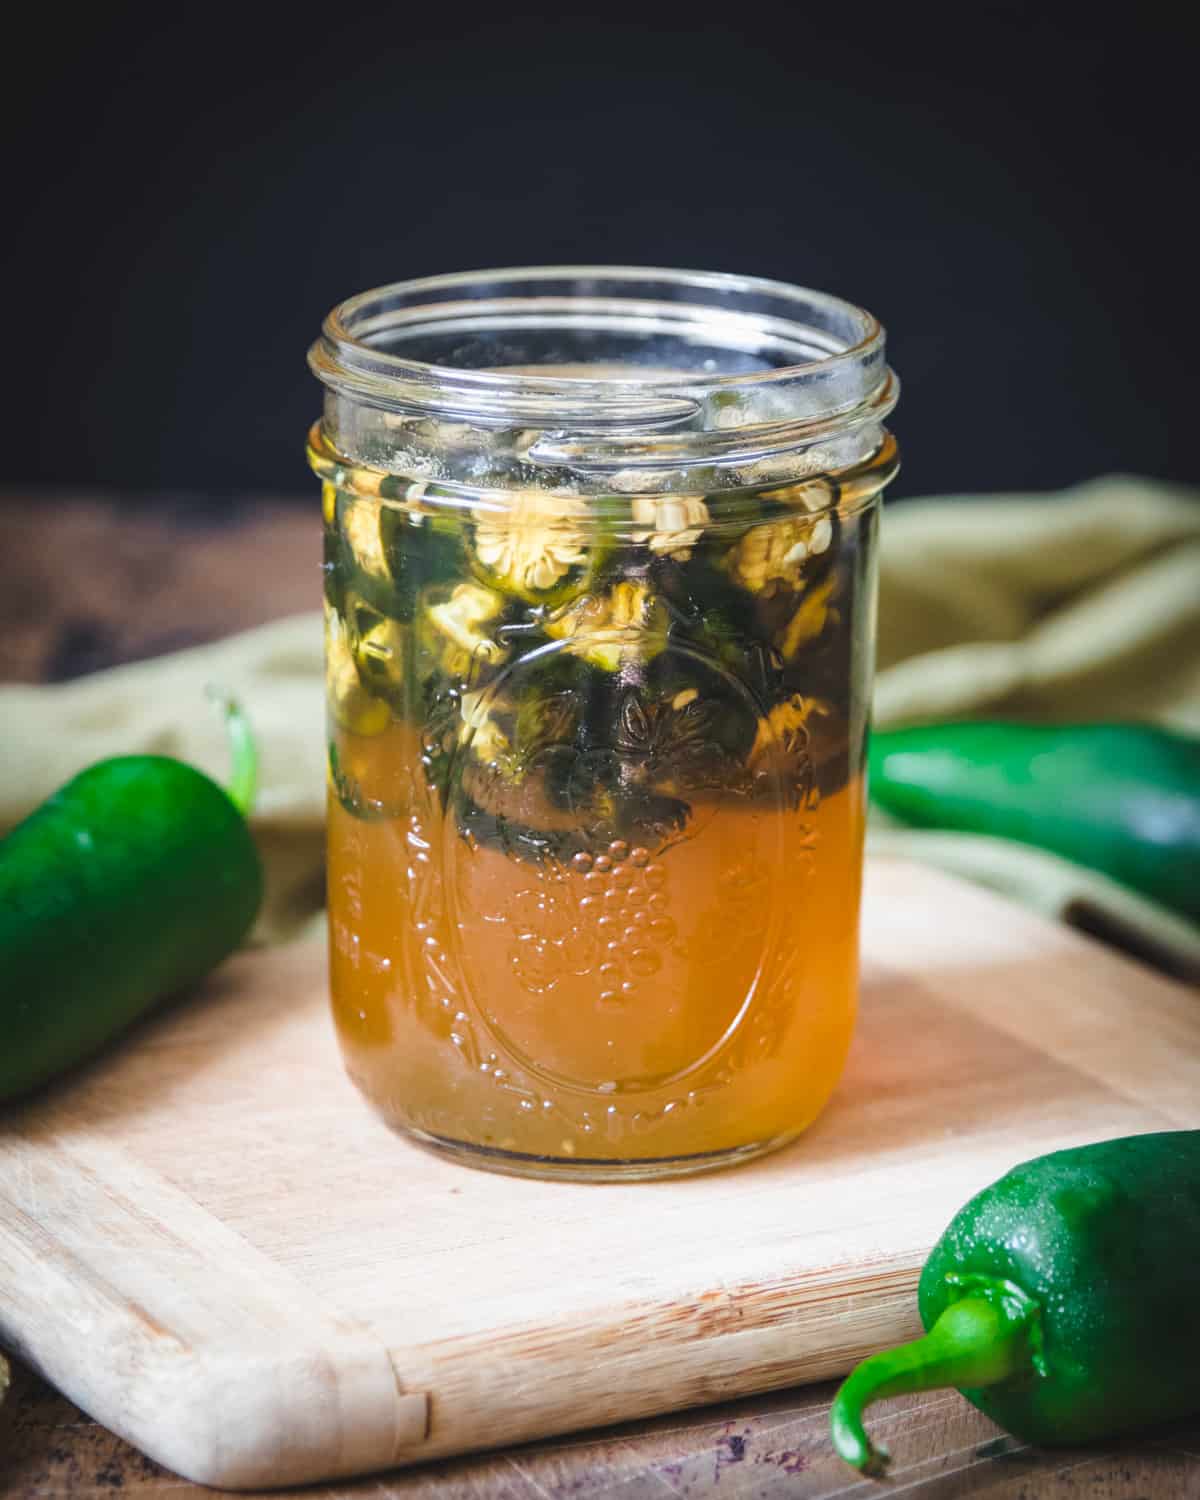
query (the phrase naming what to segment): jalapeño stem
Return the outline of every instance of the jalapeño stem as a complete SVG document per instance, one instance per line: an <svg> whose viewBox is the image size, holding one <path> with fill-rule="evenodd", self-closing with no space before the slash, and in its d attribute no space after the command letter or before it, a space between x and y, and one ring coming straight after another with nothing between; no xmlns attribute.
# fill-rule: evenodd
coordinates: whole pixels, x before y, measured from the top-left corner
<svg viewBox="0 0 1200 1500"><path fill-rule="evenodd" d="M868 1357L854 1369L838 1391L831 1409L831 1430L834 1448L845 1461L874 1478L883 1476L889 1460L886 1450L872 1443L863 1426L863 1413L872 1402L896 1395L946 1387L973 1389L993 1385L1022 1374L1033 1375L1040 1371L1038 1310L1035 1302L1009 1283L997 1282L989 1286L973 1285L969 1294L947 1306L924 1337Z"/></svg>
<svg viewBox="0 0 1200 1500"><path fill-rule="evenodd" d="M231 776L226 790L231 801L244 817L248 817L255 799L258 782L258 754L257 745L249 721L237 700L222 690L210 687L209 694L218 704L225 715L232 765Z"/></svg>

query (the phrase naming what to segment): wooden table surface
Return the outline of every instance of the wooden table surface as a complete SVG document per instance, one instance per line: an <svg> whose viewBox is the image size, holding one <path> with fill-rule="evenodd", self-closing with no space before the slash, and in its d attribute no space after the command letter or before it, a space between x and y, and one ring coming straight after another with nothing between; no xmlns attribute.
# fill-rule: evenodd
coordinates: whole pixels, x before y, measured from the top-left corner
<svg viewBox="0 0 1200 1500"><path fill-rule="evenodd" d="M0 498L0 680L57 680L192 643L319 604L317 506L268 500L156 499L11 494ZM484 1495L502 1500L587 1500L610 1494L624 1500L681 1500L857 1496L877 1491L833 1457L825 1434L832 1386L822 1384L358 1482L292 1492L316 1500L410 1497L414 1500L461 1500ZM894 1454L893 1481L877 1493L930 1500L983 1495L993 1500L1196 1500L1200 1495L1200 1419L1143 1438L1089 1450L1037 1451L1008 1438L952 1391L898 1400L878 1409L873 1424ZM202 1491L172 1475L93 1422L27 1370L16 1366L10 1398L0 1410L0 1495L19 1500L109 1496L120 1491L143 1500L183 1500Z"/></svg>

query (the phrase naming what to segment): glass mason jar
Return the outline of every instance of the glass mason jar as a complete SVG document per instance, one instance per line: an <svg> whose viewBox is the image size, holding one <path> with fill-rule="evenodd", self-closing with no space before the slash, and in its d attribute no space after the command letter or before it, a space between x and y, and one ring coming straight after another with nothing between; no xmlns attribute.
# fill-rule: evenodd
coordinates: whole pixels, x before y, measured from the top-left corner
<svg viewBox="0 0 1200 1500"><path fill-rule="evenodd" d="M897 400L880 326L869 314L832 297L763 279L649 269L562 267L451 275L399 284L354 297L330 314L309 361L328 391L309 452L324 495L329 770L328 885L333 1011L350 1077L388 1122L465 1162L511 1172L589 1179L669 1176L751 1157L793 1138L819 1114L842 1070L855 1014L867 716L872 660L877 497L898 463L883 421Z"/></svg>

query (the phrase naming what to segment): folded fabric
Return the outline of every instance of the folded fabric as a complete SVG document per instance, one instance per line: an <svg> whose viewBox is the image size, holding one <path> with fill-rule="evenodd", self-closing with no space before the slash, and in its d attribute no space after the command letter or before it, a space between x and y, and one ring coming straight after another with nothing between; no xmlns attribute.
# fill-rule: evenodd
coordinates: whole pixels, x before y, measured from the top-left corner
<svg viewBox="0 0 1200 1500"><path fill-rule="evenodd" d="M1200 495L1149 480L1117 477L1092 482L1057 495L964 497L901 502L884 510L875 719L883 727L983 717L1042 720L1140 719L1200 734ZM13 824L79 768L106 755L144 751L179 755L221 779L227 769L223 727L203 691L212 682L247 704L261 745L262 783L253 823L268 866L268 900L256 937L275 942L310 928L323 900L324 761L320 614L286 619L217 643L62 684L0 688L0 829ZM937 863L1126 945L1177 971L1200 974L1200 932L1094 873L1008 841L884 826L876 820L871 847Z"/></svg>
<svg viewBox="0 0 1200 1500"><path fill-rule="evenodd" d="M260 782L252 823L267 869L267 897L255 937L261 941L281 941L306 928L323 905L325 771L322 626L320 613L306 613L199 647L58 684L0 686L0 830L16 822L83 766L110 755L141 753L174 755L196 765L221 782L229 775L229 756L223 721L205 691L211 684L230 692L247 707L260 748Z"/></svg>
<svg viewBox="0 0 1200 1500"><path fill-rule="evenodd" d="M914 858L993 890L1046 915L1068 923L1187 981L1200 981L1200 930L1185 918L1096 872L1043 850L1002 838L962 833L908 828L887 822L877 813L873 813L867 841L868 856Z"/></svg>
<svg viewBox="0 0 1200 1500"><path fill-rule="evenodd" d="M1054 722L1094 719L1151 721L1200 734L1200 493L1151 481L1113 476L1054 495L910 501L884 509L874 721L883 728L958 718L1016 718Z"/></svg>
<svg viewBox="0 0 1200 1500"><path fill-rule="evenodd" d="M1200 493L1144 479L1110 476L1055 495L946 498L907 502L884 509L874 721L882 728L980 718L1040 721L1139 720L1200 735ZM997 838L906 828L874 812L869 849L923 860L990 887L1129 949L1186 978L1200 978L1200 929L1098 874L1036 849Z"/></svg>

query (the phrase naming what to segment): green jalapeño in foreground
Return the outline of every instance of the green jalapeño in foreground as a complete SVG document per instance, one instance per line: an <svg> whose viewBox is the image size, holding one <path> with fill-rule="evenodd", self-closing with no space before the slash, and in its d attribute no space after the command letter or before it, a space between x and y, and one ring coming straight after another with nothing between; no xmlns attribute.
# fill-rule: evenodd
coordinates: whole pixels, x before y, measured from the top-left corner
<svg viewBox="0 0 1200 1500"><path fill-rule="evenodd" d="M555 268L438 278L368 292L332 313L311 360L328 393L309 456L324 485L331 966L335 1017L350 1076L388 1121L478 1166L584 1178L671 1175L755 1155L803 1131L825 1103L845 1062L855 1003L877 500L897 461L882 422L896 398L877 323L846 303L776 283L694 273Z"/></svg>

